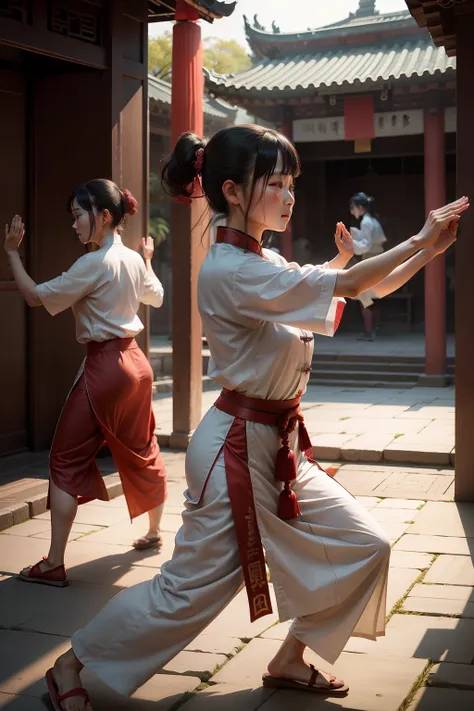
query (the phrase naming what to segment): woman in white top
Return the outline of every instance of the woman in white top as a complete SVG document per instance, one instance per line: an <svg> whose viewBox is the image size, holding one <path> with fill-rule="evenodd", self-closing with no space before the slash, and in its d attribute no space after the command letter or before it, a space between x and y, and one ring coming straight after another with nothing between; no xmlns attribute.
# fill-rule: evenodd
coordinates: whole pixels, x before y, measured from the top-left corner
<svg viewBox="0 0 474 711"><path fill-rule="evenodd" d="M112 599L98 615L72 637L72 647L47 673L48 688L55 705L65 711L91 711L87 691L81 687L79 674L83 665L123 695L132 693L190 643L232 599L245 582L252 621L271 613L272 605L265 568L265 551L281 622L293 619L288 636L269 665L263 684L273 688L302 689L313 694L344 696L349 688L343 682L305 663L304 652L306 645L332 664L352 634L374 639L384 634L386 590L391 544L366 508L315 463L299 402L307 385L313 350L313 332L332 336L340 318L344 297L354 297L390 277L392 289L428 261L429 246L436 242L443 228L469 206L466 199L433 213L418 235L379 256L344 271L317 265L299 266L261 246L264 230L286 231L294 205L294 181L299 172L299 158L291 142L277 131L256 126L233 126L216 133L207 143L193 133L182 135L164 171L164 181L170 195L189 201L203 190L213 212L226 215L226 226L220 226L199 274L198 305L211 355L208 375L224 389L195 431L186 456L187 489L183 525L176 537L173 557L152 580L127 589Z"/></svg>
<svg viewBox="0 0 474 711"><path fill-rule="evenodd" d="M160 544L159 526L166 494L166 474L154 432L155 424L151 403L153 374L150 365L134 338L144 327L137 314L141 303L159 307L163 299L163 289L151 266L153 243L150 237L142 242L145 262L140 255L123 244L119 232L125 217L136 213L138 204L129 191L120 189L111 180L97 179L81 185L69 199L68 208L74 219L73 228L82 244L97 247L79 258L68 271L53 280L37 285L26 272L17 251L24 235L24 226L20 216L15 216L10 227L6 226L5 246L17 286L30 307L43 306L53 316L71 307L75 316L77 341L87 345L87 356L80 369L57 424L50 455L50 481L48 505L51 509L52 539L48 556L34 566L24 569L20 574L23 580L62 587L68 584L64 563L65 549L78 504L95 499L108 500L107 491L95 460L97 452L106 443L113 454L122 482L131 518L149 511L150 529L145 537L135 542L135 548L148 543Z"/></svg>
<svg viewBox="0 0 474 711"><path fill-rule="evenodd" d="M350 211L353 217L360 221L360 228L351 228L355 255L365 259L383 253L386 239L383 229L375 213L375 199L360 191L350 199ZM374 337L374 309L378 320L379 314L374 304L375 294L370 290L357 297L361 305L364 328L362 339L372 341Z"/></svg>

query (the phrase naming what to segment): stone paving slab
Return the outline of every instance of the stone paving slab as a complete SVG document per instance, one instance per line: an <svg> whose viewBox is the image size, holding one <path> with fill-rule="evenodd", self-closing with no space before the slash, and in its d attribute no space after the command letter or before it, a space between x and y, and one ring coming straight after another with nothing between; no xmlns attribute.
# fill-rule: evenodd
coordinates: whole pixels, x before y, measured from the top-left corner
<svg viewBox="0 0 474 711"><path fill-rule="evenodd" d="M427 584L421 583L414 586L410 593L410 597L412 595L418 597L447 600L454 600L474 603L474 587L470 586L454 585L447 585Z"/></svg>
<svg viewBox="0 0 474 711"><path fill-rule="evenodd" d="M429 675L428 680L429 685L439 687L455 687L459 689L465 689L474 690L474 665L455 664L443 662L434 666Z"/></svg>
<svg viewBox="0 0 474 711"><path fill-rule="evenodd" d="M0 692L0 709L8 709L8 711L45 711L46 707L43 699L35 698L24 696L17 696L6 694Z"/></svg>
<svg viewBox="0 0 474 711"><path fill-rule="evenodd" d="M470 537L474 537L474 508L471 504L461 503L433 502L428 502L422 510L414 523L410 528L409 533L429 534L435 534L441 536Z"/></svg>
<svg viewBox="0 0 474 711"><path fill-rule="evenodd" d="M285 691L275 693L261 708L267 711L286 711L292 705L302 711L324 708L334 703L338 708L359 709L366 711L396 711L409 692L416 678L422 671L426 664L426 660L408 660L402 665L394 666L393 660L344 654L333 667L322 661L320 657L307 650L307 659L312 663L345 679L351 688L350 694L344 699L331 699L307 693ZM244 650L227 664L213 679L223 684L247 684L252 688L259 684L261 676L270 660L279 648L279 642L271 639L254 639ZM259 663L254 663L257 658Z"/></svg>
<svg viewBox="0 0 474 711"><path fill-rule="evenodd" d="M396 603L404 596L408 588L413 584L420 574L420 570L411 568L401 568L390 566L389 572L386 609L388 614Z"/></svg>
<svg viewBox="0 0 474 711"><path fill-rule="evenodd" d="M236 653L237 649L241 647L242 643L240 638L221 635L217 636L204 633L201 633L186 647L184 651L202 652L204 653L230 655L232 656Z"/></svg>
<svg viewBox="0 0 474 711"><path fill-rule="evenodd" d="M455 615L464 618L474 618L474 603L470 602L465 602L458 600L437 599L424 597L418 597L410 595L403 604L402 610L412 612L434 615L448 616Z"/></svg>
<svg viewBox="0 0 474 711"><path fill-rule="evenodd" d="M12 543L12 537L7 535L0 535L0 571L7 574L17 574L22 568L37 563L47 552L47 548L44 541L38 539L21 537L16 537L14 545Z"/></svg>
<svg viewBox="0 0 474 711"><path fill-rule="evenodd" d="M376 507L372 509L372 514L375 519L380 522L410 523L413 523L419 512L415 509L408 509L381 507L382 508Z"/></svg>
<svg viewBox="0 0 474 711"><path fill-rule="evenodd" d="M331 671L350 685L349 695L342 698L327 697L292 691L280 691L275 694L261 707L261 711L287 711L291 707L299 711L323 711L327 709L347 709L351 711L397 711L409 693L414 682L426 665L425 660L406 659L403 664L395 667L392 659L366 658L356 655L343 653Z"/></svg>
<svg viewBox="0 0 474 711"><path fill-rule="evenodd" d="M227 656L223 654L195 652L187 650L180 653L164 667L163 671L190 676L194 676L200 679L205 679L212 674L217 667L223 664L228 660Z"/></svg>
<svg viewBox="0 0 474 711"><path fill-rule="evenodd" d="M457 711L471 711L474 707L474 691L463 691L452 689L441 689L426 687L418 691L413 701L408 708L408 711L444 711L453 708Z"/></svg>
<svg viewBox="0 0 474 711"><path fill-rule="evenodd" d="M39 699L45 696L47 692L44 676L45 672L53 663L57 656L65 651L69 646L69 641L61 637L22 631L0 630L1 669L0 690L3 694L20 694L11 705L2 698L5 707L30 709L35 707L31 697ZM156 675L133 695L131 699L124 698L111 690L86 669L82 675L82 680L90 693L95 711L117 710L143 711L147 710L168 711L181 698L184 693L195 688L199 682L196 676L174 675ZM32 704L21 701L22 697ZM14 701L11 696L7 701Z"/></svg>
<svg viewBox="0 0 474 711"><path fill-rule="evenodd" d="M410 524L394 522L395 521L378 521L379 525L384 531L389 539L391 544L398 540L408 528Z"/></svg>
<svg viewBox="0 0 474 711"><path fill-rule="evenodd" d="M349 470L343 465L338 471L335 478L356 496L375 496L383 498L397 498L431 501L452 501L454 494L454 475L426 473L422 468L416 473L408 472L403 469L396 471L381 466L378 471L359 471Z"/></svg>
<svg viewBox="0 0 474 711"><path fill-rule="evenodd" d="M254 688L248 685L242 684L227 684L219 683L206 689L187 702L183 708L186 711L256 711L260 709L267 699L271 697L274 692L261 686Z"/></svg>
<svg viewBox="0 0 474 711"><path fill-rule="evenodd" d="M109 526L129 519L128 513L120 508L107 506L107 502L94 502L79 506L75 521L76 523L101 526ZM37 518L50 520L50 512L48 510Z"/></svg>
<svg viewBox="0 0 474 711"><path fill-rule="evenodd" d="M111 544L122 545L130 548L133 541L146 533L148 529L148 515L146 514L135 519L131 525L128 521L122 521L116 524L100 529L88 536L89 542L104 544ZM170 514L165 512L163 515L161 528L162 532L167 532L173 534L164 538L165 545L174 540L174 536L182 525L182 519L180 515L176 514Z"/></svg>
<svg viewBox="0 0 474 711"><path fill-rule="evenodd" d="M392 550L390 562L390 567L395 568L411 568L420 570L428 568L431 564L434 556L427 553L416 553L404 551Z"/></svg>
<svg viewBox="0 0 474 711"><path fill-rule="evenodd" d="M0 594L1 599L0 612L0 627L8 628L15 627L33 630L47 634L55 635L70 636L78 629L86 624L117 592L117 588L100 586L87 583L77 583L66 588L57 588L27 583L12 577L1 583Z"/></svg>
<svg viewBox="0 0 474 711"><path fill-rule="evenodd" d="M388 623L385 637L379 638L376 642L351 637L345 651L386 657L431 659L435 661L448 661L458 663L470 663L474 657L474 620L400 614L395 614Z"/></svg>
<svg viewBox="0 0 474 711"><path fill-rule="evenodd" d="M415 534L407 533L395 544L394 551L412 551L427 552L437 554L442 553L460 555L471 555L474 551L474 538L465 538L463 537L421 534Z"/></svg>
<svg viewBox="0 0 474 711"><path fill-rule="evenodd" d="M1 669L0 682L0 693L19 694L40 698L47 690L44 678L46 670L51 667L57 657L69 648L69 640L59 636L41 634L34 632L7 630L0 630Z"/></svg>
<svg viewBox="0 0 474 711"><path fill-rule="evenodd" d="M380 498L376 497L357 496L356 498L363 504L366 508L371 509L382 501Z"/></svg>
<svg viewBox="0 0 474 711"><path fill-rule="evenodd" d="M188 676L179 674L158 674L154 676L134 693L131 698L124 697L113 691L94 675L86 670L81 675L84 685L89 691L94 711L171 711L176 704L181 701L185 693L193 691L199 683L199 679L195 676Z"/></svg>
<svg viewBox="0 0 474 711"><path fill-rule="evenodd" d="M425 578L425 583L436 583L456 585L474 586L474 564L470 556L440 555L428 572Z"/></svg>

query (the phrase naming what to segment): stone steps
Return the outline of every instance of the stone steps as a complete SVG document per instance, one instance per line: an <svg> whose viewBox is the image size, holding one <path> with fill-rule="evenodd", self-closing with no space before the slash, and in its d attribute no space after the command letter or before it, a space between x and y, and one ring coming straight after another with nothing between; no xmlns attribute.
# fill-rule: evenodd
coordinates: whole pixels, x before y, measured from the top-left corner
<svg viewBox="0 0 474 711"><path fill-rule="evenodd" d="M313 357L310 383L315 384L351 387L386 387L409 388L416 386L424 372L425 361L423 357L407 356L395 356L383 355L379 356L324 355L317 354ZM448 358L447 365L448 385L454 381L454 358Z"/></svg>
<svg viewBox="0 0 474 711"><path fill-rule="evenodd" d="M364 379L362 380L354 380L349 376L336 379L332 379L316 372L311 375L309 382L310 385L316 385L350 388L376 388L399 389L409 389L415 387L418 381L398 380L392 382L388 382L382 378L373 380Z"/></svg>

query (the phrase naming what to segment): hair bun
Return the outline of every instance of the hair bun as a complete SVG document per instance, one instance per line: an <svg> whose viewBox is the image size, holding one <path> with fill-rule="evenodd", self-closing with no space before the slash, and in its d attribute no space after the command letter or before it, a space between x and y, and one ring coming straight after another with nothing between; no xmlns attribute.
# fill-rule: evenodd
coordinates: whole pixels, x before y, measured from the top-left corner
<svg viewBox="0 0 474 711"><path fill-rule="evenodd" d="M122 199L124 207L124 213L132 216L136 214L138 210L138 202L127 188L122 191Z"/></svg>

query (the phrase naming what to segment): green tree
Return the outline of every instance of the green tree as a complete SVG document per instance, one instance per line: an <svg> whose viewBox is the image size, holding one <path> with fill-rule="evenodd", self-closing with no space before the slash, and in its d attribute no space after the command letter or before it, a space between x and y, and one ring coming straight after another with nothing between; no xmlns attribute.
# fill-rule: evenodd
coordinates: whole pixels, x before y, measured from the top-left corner
<svg viewBox="0 0 474 711"><path fill-rule="evenodd" d="M235 40L226 40L215 38L208 38L204 43L204 66L220 74L234 73L248 69L251 65L251 60L245 48ZM168 31L164 35L149 39L148 50L148 67L149 73L158 78L170 80L172 60L172 34Z"/></svg>
<svg viewBox="0 0 474 711"><path fill-rule="evenodd" d="M158 78L163 79L170 79L171 74L172 54L172 33L168 31L161 36L149 39L148 46L148 69L149 73Z"/></svg>
<svg viewBox="0 0 474 711"><path fill-rule="evenodd" d="M243 71L251 67L251 60L245 48L235 40L227 40L215 38L210 38L204 41L204 66L209 69L219 74L228 74Z"/></svg>

